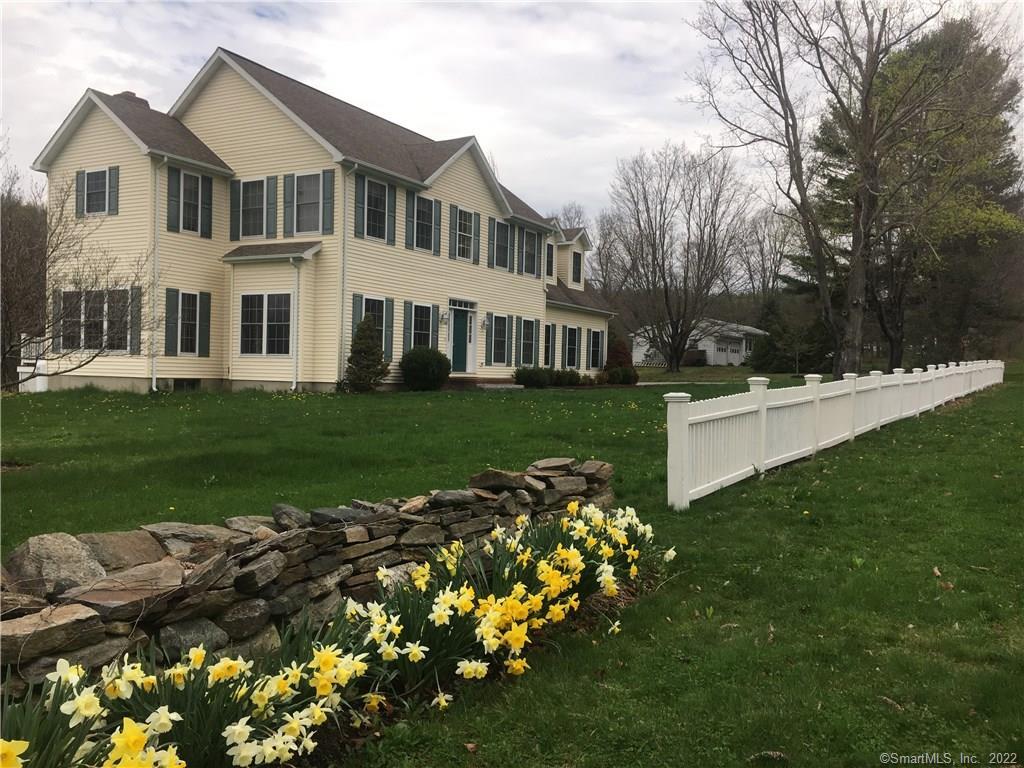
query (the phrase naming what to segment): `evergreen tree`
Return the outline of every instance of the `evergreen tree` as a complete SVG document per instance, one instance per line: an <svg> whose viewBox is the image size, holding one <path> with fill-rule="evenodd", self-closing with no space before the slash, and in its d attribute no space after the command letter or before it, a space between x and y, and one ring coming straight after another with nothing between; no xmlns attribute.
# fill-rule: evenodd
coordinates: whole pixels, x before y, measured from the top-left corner
<svg viewBox="0 0 1024 768"><path fill-rule="evenodd" d="M388 373L389 365L384 359L380 338L372 317L367 316L358 325L353 339L351 352L348 358L344 383L347 389L354 392L366 392L374 390L383 380Z"/></svg>

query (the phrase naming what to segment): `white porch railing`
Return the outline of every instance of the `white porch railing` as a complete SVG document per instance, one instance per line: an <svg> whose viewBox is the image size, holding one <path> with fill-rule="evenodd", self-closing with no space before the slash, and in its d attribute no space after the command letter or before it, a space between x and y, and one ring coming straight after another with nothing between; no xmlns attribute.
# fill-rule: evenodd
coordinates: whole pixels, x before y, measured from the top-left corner
<svg viewBox="0 0 1024 768"><path fill-rule="evenodd" d="M822 384L820 374L805 375L805 386L769 390L767 377L748 378L749 392L692 402L689 393L666 393L668 449L668 504L683 510L693 500L752 475L810 455L897 420L913 416L964 395L1002 382L1004 365L1000 360L927 365L927 370L915 367L910 374L899 368L889 375L873 370L866 376L845 373L842 380Z"/></svg>

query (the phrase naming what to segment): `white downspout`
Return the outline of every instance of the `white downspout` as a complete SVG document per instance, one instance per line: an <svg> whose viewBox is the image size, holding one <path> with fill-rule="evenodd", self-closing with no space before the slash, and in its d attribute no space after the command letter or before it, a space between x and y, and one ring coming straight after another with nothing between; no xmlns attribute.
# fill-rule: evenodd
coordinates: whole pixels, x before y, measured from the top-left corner
<svg viewBox="0 0 1024 768"><path fill-rule="evenodd" d="M151 391L157 392L157 312L158 290L159 260L159 202L157 194L159 170L168 164L168 157L164 156L162 162L154 168L152 186L154 210L153 224L154 228L153 239L154 244L153 265L153 293L151 299L151 317L152 327L150 337L151 379Z"/></svg>
<svg viewBox="0 0 1024 768"><path fill-rule="evenodd" d="M341 219L342 231L340 241L341 279L340 284L340 294L338 299L339 341L337 372L337 381L341 381L344 375L345 345L346 333L343 325L347 286L347 235L348 227L347 220L348 204L347 199L348 179L358 168L358 163L353 163L353 168L342 176L342 193L343 207Z"/></svg>
<svg viewBox="0 0 1024 768"><path fill-rule="evenodd" d="M301 257L292 257L291 262L295 270L295 307L294 311L295 323L295 345L293 357L293 380L290 389L291 393L297 390L299 371L299 354L301 346L300 336L301 332L300 271Z"/></svg>

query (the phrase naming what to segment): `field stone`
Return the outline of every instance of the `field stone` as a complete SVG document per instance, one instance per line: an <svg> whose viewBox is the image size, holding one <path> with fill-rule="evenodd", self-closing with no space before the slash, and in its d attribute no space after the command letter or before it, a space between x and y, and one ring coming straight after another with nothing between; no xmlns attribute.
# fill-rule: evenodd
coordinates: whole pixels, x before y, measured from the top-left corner
<svg viewBox="0 0 1024 768"><path fill-rule="evenodd" d="M97 643L76 649L60 656L44 656L20 667L18 671L23 679L32 683L41 682L47 674L52 673L60 657L66 658L69 662L83 665L87 669L97 669L147 643L149 638L144 631L137 629L123 636L111 635Z"/></svg>
<svg viewBox="0 0 1024 768"><path fill-rule="evenodd" d="M387 550L371 554L357 560L352 564L356 572L373 571L380 567L389 567L402 561L402 557L400 553L393 550Z"/></svg>
<svg viewBox="0 0 1024 768"><path fill-rule="evenodd" d="M427 524L414 525L397 539L400 546L414 545L421 545L440 544L444 542L444 532L439 526Z"/></svg>
<svg viewBox="0 0 1024 768"><path fill-rule="evenodd" d="M161 623L173 623L184 619L200 617L208 618L216 615L240 600L245 598L232 587L221 589L212 589L189 596L177 603L165 614L161 618ZM108 623L108 632L111 631Z"/></svg>
<svg viewBox="0 0 1024 768"><path fill-rule="evenodd" d="M281 649L281 637L277 627L273 623L269 623L254 635L221 649L216 655L221 658L242 656L243 658L250 659L267 658Z"/></svg>
<svg viewBox="0 0 1024 768"><path fill-rule="evenodd" d="M615 496L614 491L610 488L609 488L589 498L589 502L603 509L609 509L613 507L615 503Z"/></svg>
<svg viewBox="0 0 1024 768"><path fill-rule="evenodd" d="M275 503L272 508L272 516L275 522L282 528L286 530L292 530L310 526L310 516L304 511L295 506L284 503Z"/></svg>
<svg viewBox="0 0 1024 768"><path fill-rule="evenodd" d="M416 514L422 511L426 508L429 497L423 495L419 495L409 499L399 507L398 512L406 514Z"/></svg>
<svg viewBox="0 0 1024 768"><path fill-rule="evenodd" d="M357 510L350 507L322 507L311 510L310 517L313 525L317 526L335 523L350 523L359 521L371 516L372 512L365 510Z"/></svg>
<svg viewBox="0 0 1024 768"><path fill-rule="evenodd" d="M99 614L87 606L76 604L64 604L45 609L39 612L15 619L0 621L0 657L5 665L16 665L19 661L26 661L43 655L66 651L96 643L102 640L105 634Z"/></svg>
<svg viewBox="0 0 1024 768"><path fill-rule="evenodd" d="M156 538L145 530L79 534L76 538L86 546L106 571L122 570L161 559L167 554Z"/></svg>
<svg viewBox="0 0 1024 768"><path fill-rule="evenodd" d="M220 552L205 560L187 572L182 582L188 595L207 590L222 577L229 567L227 554Z"/></svg>
<svg viewBox="0 0 1024 768"><path fill-rule="evenodd" d="M446 527L450 525L468 520L472 514L469 510L458 510L440 515L440 524Z"/></svg>
<svg viewBox="0 0 1024 768"><path fill-rule="evenodd" d="M471 488L478 489L499 490L508 490L523 489L527 487L524 474L497 469L488 469L471 477L468 484Z"/></svg>
<svg viewBox="0 0 1024 768"><path fill-rule="evenodd" d="M274 533L278 533L276 529L278 525L272 516L248 515L243 515L226 518L224 522L225 526L229 529L250 535L254 534L258 528L263 527L270 529Z"/></svg>
<svg viewBox="0 0 1024 768"><path fill-rule="evenodd" d="M276 550L268 552L241 568L234 580L234 586L238 591L248 594L254 594L271 582L284 570L286 559L284 554Z"/></svg>
<svg viewBox="0 0 1024 768"><path fill-rule="evenodd" d="M546 484L541 480L535 477L528 475L524 475L524 481L526 490L533 492L542 491L546 488Z"/></svg>
<svg viewBox="0 0 1024 768"><path fill-rule="evenodd" d="M249 637L264 627L270 619L270 611L268 602L259 598L254 598L234 604L216 618L215 623L226 632L229 638L234 641Z"/></svg>
<svg viewBox="0 0 1024 768"><path fill-rule="evenodd" d="M336 551L322 555L309 561L306 565L312 577L316 577L332 571L337 568L347 559L342 550L336 550Z"/></svg>
<svg viewBox="0 0 1024 768"><path fill-rule="evenodd" d="M567 457L558 457L554 458L546 458L535 461L530 465L529 469L543 471L547 470L556 471L571 471L576 464L576 459Z"/></svg>
<svg viewBox="0 0 1024 768"><path fill-rule="evenodd" d="M443 490L435 493L429 498L429 504L431 508L450 506L463 506L473 504L478 500L477 496L473 491L467 490Z"/></svg>
<svg viewBox="0 0 1024 768"><path fill-rule="evenodd" d="M551 488L560 492L566 495L581 493L587 489L587 483L585 478L577 476L549 477L547 481Z"/></svg>
<svg viewBox="0 0 1024 768"><path fill-rule="evenodd" d="M289 626L296 630L301 625L305 617L308 617L310 626L318 630L322 625L335 616L342 601L341 594L339 588L335 588L324 596L311 602L301 610L292 616L288 622Z"/></svg>
<svg viewBox="0 0 1024 768"><path fill-rule="evenodd" d="M456 538L462 538L473 534L491 530L494 526L494 520L491 516L475 518L464 522L454 523L448 527L450 534Z"/></svg>
<svg viewBox="0 0 1024 768"><path fill-rule="evenodd" d="M67 533L50 533L30 537L12 552L6 563L12 585L21 592L41 597L58 595L72 588L91 584L106 576L106 571L87 545Z"/></svg>
<svg viewBox="0 0 1024 768"><path fill-rule="evenodd" d="M168 553L177 558L190 560L203 559L219 551L233 553L242 549L249 543L249 537L245 534L221 526L204 524L194 524L175 522L162 522L142 526L143 529L153 534Z"/></svg>
<svg viewBox="0 0 1024 768"><path fill-rule="evenodd" d="M474 488L472 487L468 489L473 492L479 499L490 500L498 500L500 496L489 490L481 488Z"/></svg>
<svg viewBox="0 0 1024 768"><path fill-rule="evenodd" d="M592 459L584 462L576 469L576 474L587 478L588 480L606 482L611 479L614 473L614 466L609 463Z"/></svg>
<svg viewBox="0 0 1024 768"><path fill-rule="evenodd" d="M355 559L391 546L396 543L396 536L387 536L378 539L345 547L338 551L344 559Z"/></svg>
<svg viewBox="0 0 1024 768"><path fill-rule="evenodd" d="M162 627L159 631L159 644L171 662L175 662L191 648L202 644L207 651L215 651L227 645L229 639L227 633L208 618L201 617L182 620Z"/></svg>
<svg viewBox="0 0 1024 768"><path fill-rule="evenodd" d="M181 586L184 571L180 561L166 556L159 561L136 566L110 575L87 587L77 588L66 593L64 597L92 608L105 619L126 620L152 615L163 610L168 600Z"/></svg>
<svg viewBox="0 0 1024 768"><path fill-rule="evenodd" d="M0 605L0 619L11 619L37 612L49 607L49 603L46 599L32 595L14 592L4 592Z"/></svg>

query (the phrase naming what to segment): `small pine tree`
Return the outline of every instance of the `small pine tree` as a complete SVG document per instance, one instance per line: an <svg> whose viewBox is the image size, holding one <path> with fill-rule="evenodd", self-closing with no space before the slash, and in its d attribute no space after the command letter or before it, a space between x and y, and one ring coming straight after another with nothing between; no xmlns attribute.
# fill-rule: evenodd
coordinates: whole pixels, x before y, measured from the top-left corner
<svg viewBox="0 0 1024 768"><path fill-rule="evenodd" d="M609 335L607 358L605 370L610 370L616 368L633 368L632 354L629 345L625 339L612 331Z"/></svg>
<svg viewBox="0 0 1024 768"><path fill-rule="evenodd" d="M383 352L372 317L367 316L358 325L353 339L351 352L347 361L345 385L348 390L355 392L366 392L374 390L383 380L388 373L389 365L384 359Z"/></svg>

